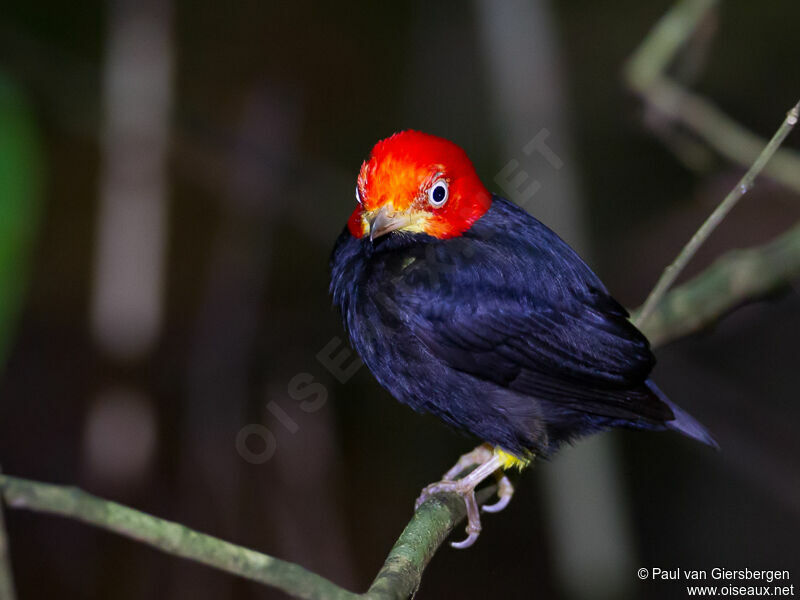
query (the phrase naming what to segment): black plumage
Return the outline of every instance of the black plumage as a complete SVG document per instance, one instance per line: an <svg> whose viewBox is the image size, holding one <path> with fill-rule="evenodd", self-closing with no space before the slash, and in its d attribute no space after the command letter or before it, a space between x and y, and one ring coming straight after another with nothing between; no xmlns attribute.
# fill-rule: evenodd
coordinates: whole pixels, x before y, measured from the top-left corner
<svg viewBox="0 0 800 600"><path fill-rule="evenodd" d="M354 237L346 227L338 239L331 259L333 300L340 309L351 343L380 383L393 395L416 410L433 413L451 425L518 456L549 455L565 441L616 426L653 430L672 429L713 446L713 439L697 421L669 401L648 378L655 361L647 340L629 320L627 311L611 297L603 284L577 254L550 229L509 201L493 195L490 209L460 236L446 239L398 231L371 241L370 236Z"/></svg>

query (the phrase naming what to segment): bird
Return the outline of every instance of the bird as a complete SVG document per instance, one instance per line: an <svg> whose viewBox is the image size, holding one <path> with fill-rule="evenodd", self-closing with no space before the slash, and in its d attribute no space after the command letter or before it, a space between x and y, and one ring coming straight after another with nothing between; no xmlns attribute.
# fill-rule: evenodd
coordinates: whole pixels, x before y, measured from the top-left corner
<svg viewBox="0 0 800 600"><path fill-rule="evenodd" d="M655 431L672 430L716 448L716 441L700 423L669 399L649 377L656 362L648 341L586 263L559 235L514 203L487 191L465 151L450 140L414 130L402 130L378 142L361 166L356 183L355 206L331 253L331 295L352 345L382 387L401 402L419 412L430 413L482 442L476 449L462 456L440 481L427 486L417 500L417 506L434 494L453 491L464 499L467 514L466 539L451 544L460 549L475 543L482 528L474 489L489 476L496 478L498 502L482 507L487 513L505 509L515 490L507 473L527 467L536 458L548 458L565 444L587 435L618 427Z"/></svg>

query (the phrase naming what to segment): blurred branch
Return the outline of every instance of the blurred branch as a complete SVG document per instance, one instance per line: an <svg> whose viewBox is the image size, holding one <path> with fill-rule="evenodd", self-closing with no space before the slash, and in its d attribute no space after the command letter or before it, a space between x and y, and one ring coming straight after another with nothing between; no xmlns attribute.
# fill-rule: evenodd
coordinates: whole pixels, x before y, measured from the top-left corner
<svg viewBox="0 0 800 600"><path fill-rule="evenodd" d="M660 20L628 61L624 74L629 87L641 95L647 106L669 119L686 126L722 155L750 169L707 219L664 272L633 320L650 338L653 344L687 334L714 320L750 295L760 295L785 281L791 271L791 260L764 268L763 277L746 277L746 282L737 279L735 289L726 283L726 277L741 276L743 267L729 254L711 269L670 296L671 309L654 314L667 291L700 247L738 201L749 189L761 171L800 193L800 153L778 148L797 122L800 103L790 110L781 126L770 141L766 143L728 117L709 102L685 89L666 75L669 66L717 5L717 0L679 0ZM706 301L692 310L675 310L693 298L702 298ZM762 248L769 250L783 240L792 240L791 232ZM650 317L657 317L657 325L647 326ZM786 272L776 272L776 266L789 268ZM753 249L747 256L758 255L759 249ZM672 332L664 325L672 322Z"/></svg>
<svg viewBox="0 0 800 600"><path fill-rule="evenodd" d="M42 483L0 474L0 489L7 506L64 516L82 521L144 543L168 553L202 563L282 590L301 598L352 598L356 596L338 588L329 581L294 564L271 557L192 530L179 524L154 517L113 502L95 497L77 488Z"/></svg>
<svg viewBox="0 0 800 600"><path fill-rule="evenodd" d="M713 323L732 310L745 303L768 295L790 285L793 280L800 277L800 222L777 238L763 245L746 249L733 250L725 254L701 274L670 292L647 321L641 324L642 330L655 347L693 333ZM635 312L632 319L637 323L641 317Z"/></svg>
<svg viewBox="0 0 800 600"><path fill-rule="evenodd" d="M770 293L800 275L800 224L764 246L730 252L694 279L667 293L682 267L749 186L760 170L800 192L800 158L794 151L775 150L797 119L797 106L764 152L764 143L702 99L690 93L662 73L717 1L713 0L682 0L666 15L633 56L626 69L627 82L652 107L672 119L687 126L723 155L745 166L755 162L738 186L720 205L662 277L641 312L634 317L655 346L694 332L718 319L737 306ZM428 500L416 511L395 544L367 593L355 594L300 566L260 553L92 495L74 487L47 484L0 474L0 499L6 506L63 516L105 529L168 553L276 588L300 599L402 599L412 597L419 587L424 569L446 537L464 517L464 503L456 495L441 495ZM4 534L0 521L0 600L13 598ZM481 502L493 492L489 487L478 496ZM774 160L766 164L774 151Z"/></svg>
<svg viewBox="0 0 800 600"><path fill-rule="evenodd" d="M666 75L666 71L677 55L717 5L717 0L679 0L661 19L630 58L624 72L625 81L632 90L641 96L648 107L669 120L681 124L698 136L721 155L742 166L750 166L755 160L767 142L734 121L710 102L686 89ZM800 193L800 153L789 149L780 149L764 171L767 175Z"/></svg>
<svg viewBox="0 0 800 600"><path fill-rule="evenodd" d="M113 502L98 498L76 488L46 484L0 474L0 493L7 506L58 515L79 520L144 543L168 553L195 561L279 589L300 599L402 599L411 597L420 585L422 573L442 542L464 517L464 506L461 499L453 495L437 496L426 502L418 509L392 549L372 585L365 594L354 594L299 566L192 530L180 524L157 518ZM800 274L800 223L780 237L762 246L729 252L698 276L668 293L643 326L643 331L655 346L692 333L713 322L737 306L756 299L787 285ZM493 491L488 487L478 498L482 503Z"/></svg>
<svg viewBox="0 0 800 600"><path fill-rule="evenodd" d="M279 589L300 599L402 599L412 596L420 584L422 573L442 542L464 517L464 506L461 499L453 495L437 496L426 502L418 509L392 549L372 585L365 594L354 594L299 566L192 530L180 524L157 518L113 502L95 497L76 488L42 483L0 474L0 498L7 506L58 515L82 521L144 543L168 553L195 561ZM718 319L737 306L756 299L787 285L800 274L800 223L791 230L763 246L729 252L698 276L668 293L643 326L643 330L655 346L694 332ZM493 491L488 488L478 495L482 503ZM3 600L14 596L0 595ZM0 557L3 549L0 539Z"/></svg>
<svg viewBox="0 0 800 600"><path fill-rule="evenodd" d="M410 598L419 586L423 571L443 541L464 516L464 506L461 499L453 495L436 496L423 504L416 512L392 549L372 585L365 594L354 594L299 566L195 531L176 523L154 517L111 501L100 499L76 488L42 483L0 474L0 498L7 506L58 515L82 521L144 543L170 554L189 559L281 590L295 597L305 599L357 599L384 600ZM691 333L713 322L738 305L758 298L785 286L800 274L800 223L788 232L763 246L729 252L696 278L671 291L653 312L643 329L655 346ZM488 488L478 495L481 503L493 492Z"/></svg>
<svg viewBox="0 0 800 600"><path fill-rule="evenodd" d="M667 267L655 286L648 296L641 310L634 321L640 327L644 325L665 294L700 247L729 212L751 187L756 178L768 163L797 122L800 115L800 101L788 113L785 119L772 138L763 149L743 177L706 220L683 248L674 261Z"/></svg>
<svg viewBox="0 0 800 600"><path fill-rule="evenodd" d="M442 542L464 517L464 506L461 499L453 495L437 496L426 502L418 509L392 549L369 590L363 594L355 594L298 565L203 534L176 523L154 517L111 501L100 499L76 488L42 483L0 474L0 499L11 508L21 508L76 519L141 542L168 553L201 563L281 590L295 597L305 599L356 599L385 600L410 598L419 587L424 570ZM691 333L713 322L738 305L756 299L784 286L800 274L800 223L788 232L763 246L729 252L694 279L668 293L643 326L643 330L655 346ZM493 492L488 488L478 495L481 503ZM0 588L0 599L14 598L6 593ZM0 586L4 584L0 565ZM0 559L3 548L0 538Z"/></svg>
<svg viewBox="0 0 800 600"><path fill-rule="evenodd" d="M193 530L177 523L161 519L107 500L101 499L74 487L48 484L0 474L0 494L8 507L24 509L72 518L141 542L168 553L201 563L281 590L295 597L309 600L322 599L328 600L351 599L387 600L409 598L419 586L424 569L450 531L464 518L464 502L455 495L434 496L418 509L392 549L369 590L364 594L355 594L343 589L326 579L295 564L266 555ZM493 491L490 486L478 495L482 503ZM3 600L14 597L0 595Z"/></svg>

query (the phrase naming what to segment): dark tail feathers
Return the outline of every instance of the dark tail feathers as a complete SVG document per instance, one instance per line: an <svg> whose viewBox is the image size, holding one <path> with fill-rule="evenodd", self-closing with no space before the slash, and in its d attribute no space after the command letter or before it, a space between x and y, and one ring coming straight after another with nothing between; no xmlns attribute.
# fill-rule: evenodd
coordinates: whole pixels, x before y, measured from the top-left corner
<svg viewBox="0 0 800 600"><path fill-rule="evenodd" d="M670 407L674 415L674 420L666 422L665 426L686 436L706 444L718 450L720 446L703 425L690 415L671 401L650 379L646 383L649 388L657 395L660 400Z"/></svg>

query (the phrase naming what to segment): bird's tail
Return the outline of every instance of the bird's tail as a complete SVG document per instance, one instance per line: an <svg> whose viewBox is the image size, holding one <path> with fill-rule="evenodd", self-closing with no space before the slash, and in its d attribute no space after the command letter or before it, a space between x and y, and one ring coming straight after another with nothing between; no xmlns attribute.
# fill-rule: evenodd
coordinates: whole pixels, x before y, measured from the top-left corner
<svg viewBox="0 0 800 600"><path fill-rule="evenodd" d="M706 428L693 417L674 403L650 380L645 383L656 395L662 401L671 409L674 415L674 419L665 423L666 427L719 450L719 445Z"/></svg>

